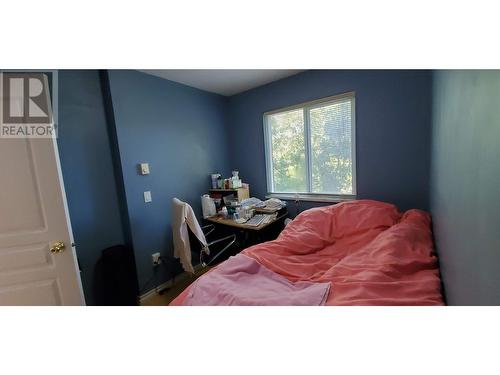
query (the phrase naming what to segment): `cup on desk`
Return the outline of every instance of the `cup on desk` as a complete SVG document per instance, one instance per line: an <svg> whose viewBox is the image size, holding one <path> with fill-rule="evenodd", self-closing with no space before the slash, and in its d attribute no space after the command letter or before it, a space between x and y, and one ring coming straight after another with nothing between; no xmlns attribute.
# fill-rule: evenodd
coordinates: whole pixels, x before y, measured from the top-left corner
<svg viewBox="0 0 500 375"><path fill-rule="evenodd" d="M240 207L237 207L235 210L235 211L233 215L233 219L236 220L240 219L241 217L241 212L242 212Z"/></svg>
<svg viewBox="0 0 500 375"><path fill-rule="evenodd" d="M248 220L253 217L253 215L255 210L248 207L242 207L240 214L241 217L246 219L247 220Z"/></svg>
<svg viewBox="0 0 500 375"><path fill-rule="evenodd" d="M224 206L221 210L220 213L222 217L222 218L227 219L228 217L228 212L227 207Z"/></svg>

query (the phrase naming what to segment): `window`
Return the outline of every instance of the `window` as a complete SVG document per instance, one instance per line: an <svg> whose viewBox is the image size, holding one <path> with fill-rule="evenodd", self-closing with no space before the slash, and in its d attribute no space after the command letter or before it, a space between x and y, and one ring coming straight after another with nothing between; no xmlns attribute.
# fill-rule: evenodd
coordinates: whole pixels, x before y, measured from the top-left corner
<svg viewBox="0 0 500 375"><path fill-rule="evenodd" d="M312 200L338 200L354 198L356 193L355 174L355 102L354 93L348 93L270 112L264 114L264 128L266 152L266 161L268 192L273 196L285 198L299 197Z"/></svg>

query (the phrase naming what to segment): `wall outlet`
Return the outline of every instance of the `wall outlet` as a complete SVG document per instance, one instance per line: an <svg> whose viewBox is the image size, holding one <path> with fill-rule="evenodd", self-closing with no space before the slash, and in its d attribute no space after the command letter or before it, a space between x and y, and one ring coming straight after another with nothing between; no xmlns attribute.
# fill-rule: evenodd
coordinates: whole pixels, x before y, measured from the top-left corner
<svg viewBox="0 0 500 375"><path fill-rule="evenodd" d="M152 254L152 258L153 266L157 266L157 265L161 264L161 256L159 252L157 252Z"/></svg>

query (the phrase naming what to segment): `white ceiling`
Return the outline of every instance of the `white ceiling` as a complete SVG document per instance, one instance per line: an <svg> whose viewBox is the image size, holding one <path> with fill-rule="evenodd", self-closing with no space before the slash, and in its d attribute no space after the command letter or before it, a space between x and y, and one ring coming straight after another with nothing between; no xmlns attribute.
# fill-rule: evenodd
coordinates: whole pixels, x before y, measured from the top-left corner
<svg viewBox="0 0 500 375"><path fill-rule="evenodd" d="M143 72L200 89L226 96L230 96L298 73L304 70L270 70L266 69L256 70L238 70L234 69L214 70L187 70L141 70Z"/></svg>

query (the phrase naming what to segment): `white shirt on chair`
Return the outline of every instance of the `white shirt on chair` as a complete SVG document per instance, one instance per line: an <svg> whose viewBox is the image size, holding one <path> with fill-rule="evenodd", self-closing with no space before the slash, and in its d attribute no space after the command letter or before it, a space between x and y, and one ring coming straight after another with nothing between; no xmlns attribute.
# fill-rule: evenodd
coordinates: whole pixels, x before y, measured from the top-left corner
<svg viewBox="0 0 500 375"><path fill-rule="evenodd" d="M173 198L172 215L172 225L174 248L174 257L179 259L185 271L192 273L194 273L194 268L192 264L188 227L191 231L205 248L207 247L207 242L204 234L199 224L192 208L189 204L183 202L176 198Z"/></svg>

